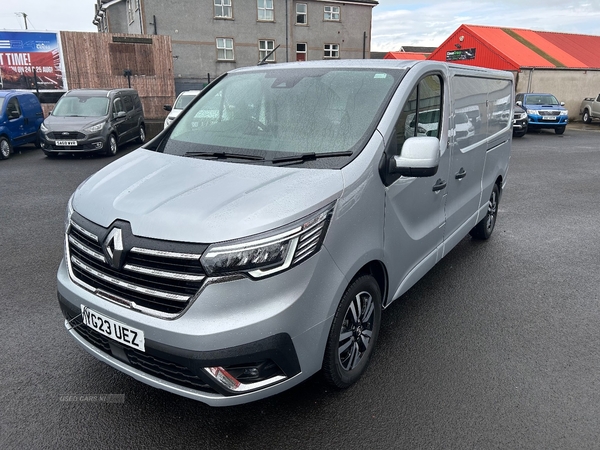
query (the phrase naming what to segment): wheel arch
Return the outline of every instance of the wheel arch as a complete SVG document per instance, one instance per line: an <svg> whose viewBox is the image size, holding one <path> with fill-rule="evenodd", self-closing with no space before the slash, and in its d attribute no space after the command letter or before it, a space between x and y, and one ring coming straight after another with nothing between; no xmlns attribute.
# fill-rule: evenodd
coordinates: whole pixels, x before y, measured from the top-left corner
<svg viewBox="0 0 600 450"><path fill-rule="evenodd" d="M386 307L388 303L387 301L388 289L388 272L383 262L376 260L372 260L362 266L352 278L348 284L349 286L355 280L361 276L366 275L372 275L379 287L382 301L382 308Z"/></svg>

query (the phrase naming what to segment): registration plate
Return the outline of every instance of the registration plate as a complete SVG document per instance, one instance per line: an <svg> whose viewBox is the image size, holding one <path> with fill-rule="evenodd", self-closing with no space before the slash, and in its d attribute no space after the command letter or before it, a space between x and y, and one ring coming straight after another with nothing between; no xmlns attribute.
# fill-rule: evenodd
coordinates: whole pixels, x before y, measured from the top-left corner
<svg viewBox="0 0 600 450"><path fill-rule="evenodd" d="M556 120L556 117L552 116L545 116L541 119L546 120Z"/></svg>
<svg viewBox="0 0 600 450"><path fill-rule="evenodd" d="M107 337L124 345L143 351L145 351L144 340L144 332L119 322L111 318L92 310L81 304L82 315L84 324Z"/></svg>
<svg viewBox="0 0 600 450"><path fill-rule="evenodd" d="M56 143L56 145L63 146L77 146L77 141L75 140L57 140Z"/></svg>

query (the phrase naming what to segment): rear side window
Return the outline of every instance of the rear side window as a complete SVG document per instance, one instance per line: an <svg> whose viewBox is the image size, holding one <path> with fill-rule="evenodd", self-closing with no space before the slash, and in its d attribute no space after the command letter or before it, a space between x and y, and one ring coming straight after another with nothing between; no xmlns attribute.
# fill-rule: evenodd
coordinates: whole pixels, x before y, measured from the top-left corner
<svg viewBox="0 0 600 450"><path fill-rule="evenodd" d="M123 101L123 105L126 111L129 112L133 110L133 103L131 97L127 95L126 95L122 97Z"/></svg>

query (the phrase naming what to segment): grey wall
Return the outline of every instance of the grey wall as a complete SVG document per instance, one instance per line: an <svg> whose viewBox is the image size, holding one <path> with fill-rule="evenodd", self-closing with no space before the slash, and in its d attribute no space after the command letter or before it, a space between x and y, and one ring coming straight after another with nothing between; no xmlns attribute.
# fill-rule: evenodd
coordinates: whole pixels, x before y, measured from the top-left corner
<svg viewBox="0 0 600 450"><path fill-rule="evenodd" d="M580 111L580 107L582 100L586 97L594 97L600 94L600 70L558 69L523 69L516 77L517 81L516 86L516 92L543 92L553 94L559 101L564 102L569 112L569 120L581 120Z"/></svg>

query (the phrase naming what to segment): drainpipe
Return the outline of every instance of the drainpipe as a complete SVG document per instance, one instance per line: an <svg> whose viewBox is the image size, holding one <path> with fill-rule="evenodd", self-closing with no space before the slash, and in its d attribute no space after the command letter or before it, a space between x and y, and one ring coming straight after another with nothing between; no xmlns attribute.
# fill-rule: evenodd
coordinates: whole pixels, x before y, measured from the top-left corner
<svg viewBox="0 0 600 450"><path fill-rule="evenodd" d="M531 91L532 77L533 73L534 69L535 68L531 68L529 74L528 80L527 93L533 92Z"/></svg>

